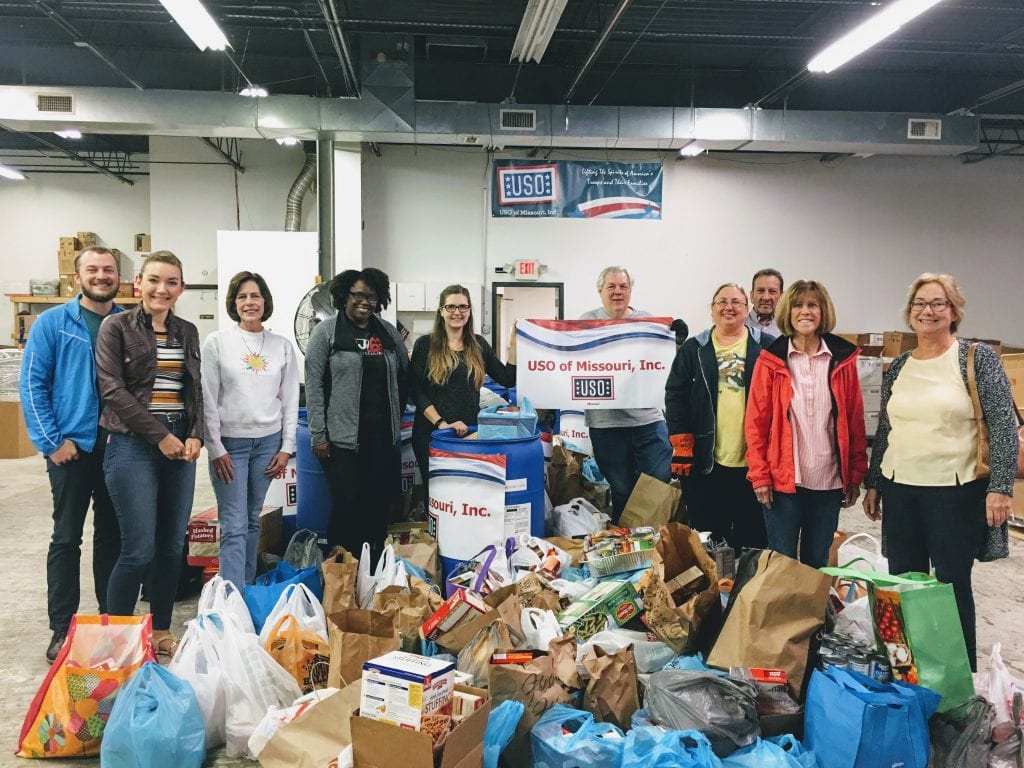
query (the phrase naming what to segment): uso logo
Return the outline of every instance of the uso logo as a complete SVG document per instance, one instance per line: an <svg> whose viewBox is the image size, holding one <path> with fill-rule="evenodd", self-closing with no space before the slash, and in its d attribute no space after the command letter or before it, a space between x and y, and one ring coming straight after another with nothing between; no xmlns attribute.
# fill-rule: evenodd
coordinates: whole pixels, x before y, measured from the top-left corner
<svg viewBox="0 0 1024 768"><path fill-rule="evenodd" d="M545 203L552 203L558 201L557 176L557 165L553 164L510 167L501 167L497 168L498 200L500 206Z"/></svg>
<svg viewBox="0 0 1024 768"><path fill-rule="evenodd" d="M609 400L614 399L614 380L611 376L577 377L571 377L573 400Z"/></svg>

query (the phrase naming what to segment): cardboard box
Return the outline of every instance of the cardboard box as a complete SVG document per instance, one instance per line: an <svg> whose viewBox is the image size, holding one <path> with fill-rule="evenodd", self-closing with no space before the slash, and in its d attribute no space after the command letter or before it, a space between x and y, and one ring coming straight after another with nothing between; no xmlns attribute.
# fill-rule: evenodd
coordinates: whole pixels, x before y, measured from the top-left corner
<svg viewBox="0 0 1024 768"><path fill-rule="evenodd" d="M879 419L879 411L865 411L864 415L865 419L865 430L867 438L873 437L877 431Z"/></svg>
<svg viewBox="0 0 1024 768"><path fill-rule="evenodd" d="M1002 361L1004 369L1010 381L1012 395L1018 407L1024 409L1024 354L1016 354L1002 354Z"/></svg>
<svg viewBox="0 0 1024 768"><path fill-rule="evenodd" d="M217 507L212 507L192 516L187 525L186 532L186 538L188 545L187 561L189 565L206 567L219 566L219 523L217 517Z"/></svg>
<svg viewBox="0 0 1024 768"><path fill-rule="evenodd" d="M73 252L80 249L82 247L76 237L67 237L59 237L59 251L66 252Z"/></svg>
<svg viewBox="0 0 1024 768"><path fill-rule="evenodd" d="M640 612L640 607L638 602L634 585L629 581L609 580L600 583L577 600L557 616L558 623L565 630L573 629L581 642L605 628L605 619L610 618L619 626L623 626Z"/></svg>
<svg viewBox="0 0 1024 768"><path fill-rule="evenodd" d="M869 333L837 333L838 336L860 347L869 346L882 346L883 342L883 333L867 332Z"/></svg>
<svg viewBox="0 0 1024 768"><path fill-rule="evenodd" d="M914 349L917 345L916 333L908 332L886 332L883 334L882 357L894 358L907 351Z"/></svg>
<svg viewBox="0 0 1024 768"><path fill-rule="evenodd" d="M39 318L38 314L20 314L16 316L16 323L13 336L19 343L23 343L28 336L32 325Z"/></svg>
<svg viewBox="0 0 1024 768"><path fill-rule="evenodd" d="M1 401L0 406L0 459L12 459L29 457L38 453L28 437L20 402L16 401Z"/></svg>
<svg viewBox="0 0 1024 768"><path fill-rule="evenodd" d="M149 252L152 250L151 235L142 233L134 235L134 250L137 252Z"/></svg>
<svg viewBox="0 0 1024 768"><path fill-rule="evenodd" d="M282 529L283 511L281 507L264 506L259 518L260 530L257 553L269 552L276 553L280 552L282 541Z"/></svg>
<svg viewBox="0 0 1024 768"><path fill-rule="evenodd" d="M435 768L431 739L428 734L398 727L382 722L354 715L349 721L355 768ZM454 728L447 736L439 768L480 768L483 756L483 738L491 708L487 690L458 685L455 690L483 697L483 704Z"/></svg>
<svg viewBox="0 0 1024 768"><path fill-rule="evenodd" d="M76 252L72 251L66 252L58 250L57 257L58 262L57 267L57 272L61 275L75 273L75 266Z"/></svg>
<svg viewBox="0 0 1024 768"><path fill-rule="evenodd" d="M97 245L97 237L95 233L91 232L85 232L81 231L76 233L76 238L79 244L79 247L83 249Z"/></svg>
<svg viewBox="0 0 1024 768"><path fill-rule="evenodd" d="M881 385L875 386L862 387L863 408L865 412L876 412L880 410L881 404Z"/></svg>
<svg viewBox="0 0 1024 768"><path fill-rule="evenodd" d="M360 716L408 729L421 730L423 718L433 715L450 715L452 710L455 662L398 651L393 651L363 664L360 704Z"/></svg>
<svg viewBox="0 0 1024 768"><path fill-rule="evenodd" d="M1012 499L1012 503L1011 516L1016 518L1022 523L1024 523L1024 480L1015 480L1014 487L1014 493Z"/></svg>
<svg viewBox="0 0 1024 768"><path fill-rule="evenodd" d="M881 387L883 379L883 361L881 357L873 356L867 356L862 354L857 357L857 369L861 388L870 387Z"/></svg>
<svg viewBox="0 0 1024 768"><path fill-rule="evenodd" d="M79 288L75 281L73 274L61 274L59 277L59 282L60 286L59 291L60 296L67 298L73 297L77 295Z"/></svg>
<svg viewBox="0 0 1024 768"><path fill-rule="evenodd" d="M428 618L420 628L420 637L427 640L435 640L443 634L450 631L474 614L485 614L489 609L482 597L471 590L458 590L442 604L436 612Z"/></svg>
<svg viewBox="0 0 1024 768"><path fill-rule="evenodd" d="M120 282L117 296L120 298L130 298L134 296L134 282Z"/></svg>

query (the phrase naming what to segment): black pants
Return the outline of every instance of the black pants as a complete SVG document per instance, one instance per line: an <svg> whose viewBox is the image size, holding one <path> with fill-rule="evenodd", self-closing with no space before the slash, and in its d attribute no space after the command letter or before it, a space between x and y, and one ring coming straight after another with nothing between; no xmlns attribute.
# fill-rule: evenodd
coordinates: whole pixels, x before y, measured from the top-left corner
<svg viewBox="0 0 1024 768"><path fill-rule="evenodd" d="M709 475L694 471L684 480L683 491L688 513L690 528L701 531L710 531L714 539L727 541L734 549L747 548L766 548L767 536L762 509L746 476L747 467L728 467L716 463Z"/></svg>
<svg viewBox="0 0 1024 768"><path fill-rule="evenodd" d="M73 614L79 611L81 546L86 516L91 502L94 510L93 557L92 565L95 590L99 613L107 613L107 590L110 574L120 554L120 532L116 514L105 484L103 471L104 443L99 439L92 453L80 451L77 459L58 466L47 457L46 464L53 500L53 532L47 555L47 592L49 625L51 630L67 630Z"/></svg>
<svg viewBox="0 0 1024 768"><path fill-rule="evenodd" d="M971 578L973 564L984 540L986 521L985 501L988 479L979 479L963 485L935 487L905 485L882 478L880 488L883 507L883 530L886 539L890 573L898 574L909 571L928 572L934 565L936 579L952 585L972 671L976 671L976 620Z"/></svg>
<svg viewBox="0 0 1024 768"><path fill-rule="evenodd" d="M340 545L358 557L364 541L369 543L374 561L382 550L387 531L389 510L401 492L401 460L400 443L392 441L389 425L382 425L360 429L358 450L343 449L332 444L329 458L321 461L332 499L332 508L327 530L328 546Z"/></svg>

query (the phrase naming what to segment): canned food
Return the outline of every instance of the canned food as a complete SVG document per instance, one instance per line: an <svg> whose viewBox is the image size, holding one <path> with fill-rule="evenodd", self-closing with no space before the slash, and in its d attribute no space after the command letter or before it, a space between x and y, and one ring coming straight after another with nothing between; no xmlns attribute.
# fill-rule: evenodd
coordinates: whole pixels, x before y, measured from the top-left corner
<svg viewBox="0 0 1024 768"><path fill-rule="evenodd" d="M876 681L880 683L888 683L892 681L892 672L891 667L886 657L880 654L876 654L870 658L870 669L869 676Z"/></svg>
<svg viewBox="0 0 1024 768"><path fill-rule="evenodd" d="M820 657L823 670L829 666L834 666L844 669L848 667L848 658L845 654L837 652L833 652Z"/></svg>
<svg viewBox="0 0 1024 768"><path fill-rule="evenodd" d="M871 666L871 661L870 657L862 653L858 653L849 657L848 664L848 669L866 676L870 676Z"/></svg>

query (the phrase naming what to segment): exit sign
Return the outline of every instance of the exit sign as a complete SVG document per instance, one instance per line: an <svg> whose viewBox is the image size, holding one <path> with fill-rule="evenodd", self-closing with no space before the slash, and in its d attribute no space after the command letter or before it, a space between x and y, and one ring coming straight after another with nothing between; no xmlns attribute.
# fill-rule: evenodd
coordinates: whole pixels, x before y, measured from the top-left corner
<svg viewBox="0 0 1024 768"><path fill-rule="evenodd" d="M515 262L514 277L517 280L538 280L541 269L540 261L534 260L519 260Z"/></svg>

